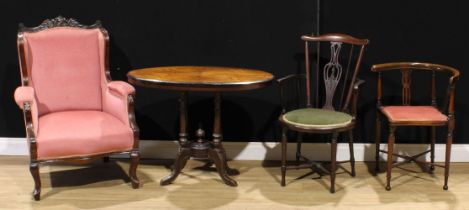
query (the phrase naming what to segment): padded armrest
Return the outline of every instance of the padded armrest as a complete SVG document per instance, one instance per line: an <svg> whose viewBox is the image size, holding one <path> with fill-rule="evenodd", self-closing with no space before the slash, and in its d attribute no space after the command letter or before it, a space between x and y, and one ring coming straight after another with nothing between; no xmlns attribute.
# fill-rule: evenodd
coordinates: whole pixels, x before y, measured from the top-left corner
<svg viewBox="0 0 469 210"><path fill-rule="evenodd" d="M14 96L15 101L20 108L23 109L24 103L25 102L35 103L34 89L32 87L28 86L21 86L15 89Z"/></svg>
<svg viewBox="0 0 469 210"><path fill-rule="evenodd" d="M20 108L24 110L24 104L25 102L29 102L31 110L30 111L31 116L28 116L32 118L33 130L35 136L37 136L38 131L39 127L38 122L38 109L35 97L35 93L33 87L27 86L21 86L15 89L14 96L15 101ZM26 111L25 114L27 114Z"/></svg>
<svg viewBox="0 0 469 210"><path fill-rule="evenodd" d="M135 91L134 87L127 83L122 81L112 81L107 84L107 90L104 91L103 100L103 111L108 113L114 116L120 120L126 125L130 126L128 106L129 101L128 100L128 95L134 95Z"/></svg>
<svg viewBox="0 0 469 210"><path fill-rule="evenodd" d="M135 88L129 84L125 82L121 81L112 81L113 82L109 82L107 85L109 89L118 93L123 96L126 96L131 94L135 94Z"/></svg>

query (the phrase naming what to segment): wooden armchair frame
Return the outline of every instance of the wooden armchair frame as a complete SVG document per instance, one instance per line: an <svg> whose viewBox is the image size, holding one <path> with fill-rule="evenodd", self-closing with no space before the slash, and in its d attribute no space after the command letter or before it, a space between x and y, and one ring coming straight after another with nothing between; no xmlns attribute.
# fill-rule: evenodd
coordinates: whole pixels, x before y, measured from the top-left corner
<svg viewBox="0 0 469 210"><path fill-rule="evenodd" d="M344 34L327 34L318 36L302 36L301 38L305 43L305 63L306 73L289 75L278 80L282 111L279 121L282 127L282 153L281 174L282 172L281 186L285 186L285 182L286 170L294 169L311 168L316 164L302 155L301 149L301 145L303 141L303 133L332 134L331 143L331 165L329 171L331 178L330 192L335 193L335 183L336 163L350 162L351 166L351 175L355 177L355 163L353 147L353 129L355 126L359 86L365 82L357 77L366 45L370 42L366 39L360 39ZM286 86L291 85L295 86L298 97L296 108L302 108L301 102L300 98L301 80L305 80L305 93L304 97L306 98L305 107L331 110L346 113L352 116L352 121L344 125L317 127L312 127L295 124L286 121L284 117L289 110L287 96L289 95L285 90ZM326 73L326 65L322 66L320 51L320 44L330 43L332 51L337 50L331 53L331 60L328 64L332 64L334 59L339 60L338 57L333 58L333 53L338 53L334 56L339 56L341 44L346 44L351 46L347 62L347 67L341 75L334 79L343 86L329 87L325 87L326 96L324 101L320 100L320 82L319 78ZM350 161L336 162L337 144L338 135L343 132L347 132L350 154ZM287 166L287 133L289 130L297 132L296 165L291 166ZM311 82L310 45L311 41L317 43L316 70L315 91L313 96ZM324 84L331 81L329 77L334 77L332 73L328 78L324 77ZM358 53L353 58L354 46L357 47ZM336 95L339 101L338 105L333 99ZM331 45L340 45L338 50ZM307 163L300 164L301 159ZM320 101L324 103L319 105Z"/></svg>

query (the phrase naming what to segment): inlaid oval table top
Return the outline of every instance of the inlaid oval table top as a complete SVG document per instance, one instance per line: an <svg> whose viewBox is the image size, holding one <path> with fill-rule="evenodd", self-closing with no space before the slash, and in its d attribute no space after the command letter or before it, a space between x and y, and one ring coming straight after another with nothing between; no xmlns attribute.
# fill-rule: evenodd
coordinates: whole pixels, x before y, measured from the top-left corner
<svg viewBox="0 0 469 210"><path fill-rule="evenodd" d="M136 85L147 87L187 91L232 91L247 90L261 88L269 86L275 76L265 71L241 68L208 66L168 66L166 67L156 67L133 70L127 74L129 82Z"/></svg>

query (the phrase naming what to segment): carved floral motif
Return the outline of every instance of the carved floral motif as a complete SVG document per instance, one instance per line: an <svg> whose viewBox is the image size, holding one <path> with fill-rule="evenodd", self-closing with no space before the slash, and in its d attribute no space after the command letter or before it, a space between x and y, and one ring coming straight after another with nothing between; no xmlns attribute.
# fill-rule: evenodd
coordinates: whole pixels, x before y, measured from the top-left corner
<svg viewBox="0 0 469 210"><path fill-rule="evenodd" d="M19 31L22 32L35 32L51 28L58 27L72 27L83 28L88 29L101 27L101 25L100 21L95 21L97 22L92 25L84 25L80 23L76 20L72 18L66 18L62 16L58 16L58 17L51 19L47 19L42 22L39 26L35 27L25 27L24 24L20 23L19 26Z"/></svg>

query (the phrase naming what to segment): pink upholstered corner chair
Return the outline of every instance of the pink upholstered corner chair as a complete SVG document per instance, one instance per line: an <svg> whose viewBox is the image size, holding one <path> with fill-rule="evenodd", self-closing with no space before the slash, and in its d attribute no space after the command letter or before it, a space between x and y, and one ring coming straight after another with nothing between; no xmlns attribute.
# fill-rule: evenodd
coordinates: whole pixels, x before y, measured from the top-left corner
<svg viewBox="0 0 469 210"><path fill-rule="evenodd" d="M46 20L37 27L27 28L20 24L17 43L21 70L22 86L17 88L14 95L17 104L23 109L26 131L30 152L30 170L35 182L33 194L35 200L40 200L41 183L39 175L39 163L61 160L87 162L100 158L107 159L109 155L122 152L130 154L131 160L129 174L133 189L139 187L139 181L136 175L136 169L139 162L138 137L139 131L135 121L133 106L135 90L131 85L121 81L111 81L108 62L109 48L109 39L107 31L102 27L99 21L90 26L82 25L73 19L67 19L60 16L54 19Z"/></svg>
<svg viewBox="0 0 469 210"><path fill-rule="evenodd" d="M451 153L451 148L453 140L453 131L455 127L454 112L454 108L455 86L460 74L457 69L447 66L429 63L409 62L393 62L373 65L371 70L378 73L377 92L376 139L376 149L375 154L376 166L375 171L379 171L379 153L387 153L386 174L386 190L391 190L391 172L392 168L408 162L415 162L419 164L428 166L429 172L432 174L436 166L444 168L444 190L448 190L448 182ZM431 129L430 144L430 149L415 155L411 156L400 154L396 154L393 149L396 138L396 128L404 126L425 126ZM400 71L402 84L401 89L402 104L396 105L385 105L382 101L382 84L387 81L382 79L383 75L395 71ZM411 100L412 92L412 75L416 73L421 73L417 79L423 81L427 78L431 81L428 86L424 86L429 90L427 94L421 93L417 96L425 96L430 101L430 105L414 105ZM436 127L447 127L445 159L445 164L437 164L434 159L435 155ZM387 142L387 150L380 149L381 137L381 129L382 119L387 120L389 128L389 134ZM437 98L444 98L437 96L438 90L442 86L437 86L438 78L447 79L446 93L444 102L437 103ZM430 162L419 160L418 157L426 154L430 152ZM394 163L394 156L405 159L404 163ZM431 79L423 76L424 73L430 74Z"/></svg>

